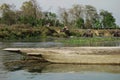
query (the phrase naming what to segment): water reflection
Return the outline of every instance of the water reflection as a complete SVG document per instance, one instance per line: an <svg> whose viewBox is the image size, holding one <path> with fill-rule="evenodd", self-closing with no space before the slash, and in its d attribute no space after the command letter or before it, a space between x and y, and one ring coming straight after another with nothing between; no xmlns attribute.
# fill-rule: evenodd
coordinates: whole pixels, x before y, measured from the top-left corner
<svg viewBox="0 0 120 80"><path fill-rule="evenodd" d="M9 43L11 42L5 42L7 43L2 43L0 44L0 48L12 47L12 48L16 47L20 48L18 47L22 48L21 47L25 48L29 47L27 48L31 48L44 47L60 47L64 45L62 43L52 42L13 42Z"/></svg>
<svg viewBox="0 0 120 80"><path fill-rule="evenodd" d="M57 42L0 42L0 49L2 49L8 47L12 47L15 48L13 47L22 48L20 47L27 48L32 48L45 47L43 48L50 47L60 47L67 46L65 47L70 46L78 46L76 47L81 46L120 46L120 41L116 42L118 41L114 41L110 42L97 42L93 43L92 41L92 43L88 43L74 44L70 45L72 44L65 44Z"/></svg>
<svg viewBox="0 0 120 80"><path fill-rule="evenodd" d="M28 72L32 72L43 73L69 73L84 72L88 71L87 72L89 71L92 72L100 72L115 73L120 73L120 65L88 65L72 64L56 64L46 63L42 63L38 61L27 61L29 62L23 61L25 62L21 61L15 61L13 62L5 63L6 66L5 66L8 71L24 70Z"/></svg>

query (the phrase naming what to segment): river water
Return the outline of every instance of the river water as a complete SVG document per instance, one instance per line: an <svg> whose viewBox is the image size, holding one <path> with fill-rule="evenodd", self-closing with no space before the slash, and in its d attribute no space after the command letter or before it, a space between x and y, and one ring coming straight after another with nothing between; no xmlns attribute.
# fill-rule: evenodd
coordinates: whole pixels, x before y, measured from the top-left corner
<svg viewBox="0 0 120 80"><path fill-rule="evenodd" d="M17 53L10 52L4 51L2 49L10 47L33 47L56 47L67 46L61 43L49 42L0 42L0 80L120 80L120 65L89 65L71 64L58 64L42 63L38 61L33 60L24 60L25 57ZM109 42L107 43L100 43L104 46L120 46L120 42Z"/></svg>

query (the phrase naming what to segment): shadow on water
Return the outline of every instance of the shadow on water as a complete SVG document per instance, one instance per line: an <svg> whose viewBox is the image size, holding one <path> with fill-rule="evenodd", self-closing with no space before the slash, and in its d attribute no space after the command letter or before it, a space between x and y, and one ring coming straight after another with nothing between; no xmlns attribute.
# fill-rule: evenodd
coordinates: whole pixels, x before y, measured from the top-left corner
<svg viewBox="0 0 120 80"><path fill-rule="evenodd" d="M0 49L7 48L38 48L43 47L41 48L54 47L64 47L62 46L66 47L70 46L68 47L72 46L70 47L74 47L78 46L76 47L81 46L120 46L120 41L107 41L105 42L98 42L84 43L76 44L72 44L68 43L70 44L65 43L65 44L58 42L0 42Z"/></svg>
<svg viewBox="0 0 120 80"><path fill-rule="evenodd" d="M6 69L9 71L24 70L30 72L45 73L59 73L74 72L83 72L87 71L96 72L101 72L116 73L120 73L120 65L89 65L73 64L53 64L46 62L45 63L43 62L31 60L26 61L22 60L23 61L16 61L8 62L4 64Z"/></svg>
<svg viewBox="0 0 120 80"><path fill-rule="evenodd" d="M10 42L2 43L1 41L0 46L0 48L4 48L8 47L15 48L13 47L17 48L15 47L20 48L32 48L45 47L43 48L50 47L60 47L64 45L62 43L54 42Z"/></svg>

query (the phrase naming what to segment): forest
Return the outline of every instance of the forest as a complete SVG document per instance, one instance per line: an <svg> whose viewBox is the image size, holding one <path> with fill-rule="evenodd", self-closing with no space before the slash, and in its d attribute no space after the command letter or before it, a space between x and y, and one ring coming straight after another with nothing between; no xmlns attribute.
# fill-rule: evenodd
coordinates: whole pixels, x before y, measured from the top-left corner
<svg viewBox="0 0 120 80"><path fill-rule="evenodd" d="M57 27L66 25L68 26L75 27L83 29L87 29L102 28L118 28L119 26L115 23L116 21L113 15L109 12L105 10L103 10L97 11L95 7L90 5L85 5L75 4L70 8L69 9L61 8L58 9L58 13L47 12L43 12L41 6L37 4L36 0L30 0L23 3L19 10L17 10L15 9L15 5L4 4L0 5L0 13L1 15L0 20L0 24L3 24L11 26L11 25L18 24L20 25L21 24L29 25L33 27L45 26L46 24L50 23L50 26L55 26Z"/></svg>
<svg viewBox="0 0 120 80"><path fill-rule="evenodd" d="M68 27L71 32L71 36L82 36L85 32L86 29L102 30L111 29L119 29L120 27L116 24L116 20L112 14L111 12L104 10L100 10L98 11L95 7L91 5L87 5L75 4L70 8L69 9L63 8L58 8L58 13L55 13L47 11L42 11L42 9L36 0L30 0L23 3L18 11L17 9L16 9L14 4L12 5L4 3L5 4L0 5L0 39L21 39L30 37L34 37L38 38L40 36L56 36L58 37L62 35L62 37L66 37L66 34L62 33L59 34L59 29L61 29L65 26L69 26ZM113 35L115 35L111 33L115 32L114 30L112 31L108 32ZM50 28L46 28L46 26L50 26ZM118 31L117 34L119 35ZM82 31L80 30L81 28L82 30ZM104 31L103 34L105 33ZM79 31L76 31L77 30Z"/></svg>

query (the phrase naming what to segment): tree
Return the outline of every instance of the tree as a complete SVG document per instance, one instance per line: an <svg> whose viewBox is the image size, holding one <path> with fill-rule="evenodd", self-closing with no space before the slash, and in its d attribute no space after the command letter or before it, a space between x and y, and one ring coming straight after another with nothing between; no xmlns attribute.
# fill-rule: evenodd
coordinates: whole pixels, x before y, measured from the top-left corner
<svg viewBox="0 0 120 80"><path fill-rule="evenodd" d="M61 21L62 21L64 25L69 25L69 16L68 11L64 8L59 8L60 15Z"/></svg>
<svg viewBox="0 0 120 80"><path fill-rule="evenodd" d="M36 23L38 18L39 19L42 18L42 13L40 7L37 4L36 0L30 0L30 1L27 1L23 3L22 7L21 6L22 16L20 16L20 19L23 19L22 21L25 21L25 22L22 23L26 23L26 21L25 20L29 20L27 22L33 26L36 26L38 24ZM25 19L25 20L24 19Z"/></svg>
<svg viewBox="0 0 120 80"><path fill-rule="evenodd" d="M57 19L57 15L55 13L49 12L44 12L43 16L44 15L43 19L44 18L46 20L46 24L50 23L51 26L55 26Z"/></svg>
<svg viewBox="0 0 120 80"><path fill-rule="evenodd" d="M22 11L24 16L31 16L36 18L40 18L42 13L41 12L40 7L38 6L36 1L35 0L32 0L24 2L21 8Z"/></svg>
<svg viewBox="0 0 120 80"><path fill-rule="evenodd" d="M81 18L80 18L76 20L76 25L75 23L76 27L81 28L83 29L84 27L84 20Z"/></svg>
<svg viewBox="0 0 120 80"><path fill-rule="evenodd" d="M36 0L29 0L31 1L33 5L35 18L40 18L38 19L42 18L42 14L41 7L38 5Z"/></svg>
<svg viewBox="0 0 120 80"><path fill-rule="evenodd" d="M101 23L99 19L96 19L94 22L94 27L93 28L97 29L101 29L102 27Z"/></svg>
<svg viewBox="0 0 120 80"><path fill-rule="evenodd" d="M85 29L91 29L92 27L92 26L91 22L88 18L85 23Z"/></svg>
<svg viewBox="0 0 120 80"><path fill-rule="evenodd" d="M69 12L71 16L71 18L72 18L76 20L77 19L85 17L83 16L84 6L80 5L76 4L78 5L73 5L73 6L70 10L69 8Z"/></svg>
<svg viewBox="0 0 120 80"><path fill-rule="evenodd" d="M85 8L86 14L86 20L90 22L88 23L92 25L92 28L97 27L95 25L97 20L98 21L99 20L99 16L97 12L96 8L90 5L86 5L86 10Z"/></svg>
<svg viewBox="0 0 120 80"><path fill-rule="evenodd" d="M1 22L1 23L11 25L11 24L15 24L16 20L15 12L12 10L12 6L8 4L2 4L0 7L0 12L2 13Z"/></svg>
<svg viewBox="0 0 120 80"><path fill-rule="evenodd" d="M84 22L84 6L83 5L75 4L77 5L73 5L72 8L69 9L69 22L70 22L72 26L76 26L80 28L80 26L83 26ZM80 25L79 26L79 24L80 24Z"/></svg>
<svg viewBox="0 0 120 80"><path fill-rule="evenodd" d="M101 10L100 14L101 18L102 26L104 28L116 28L115 18L113 17L112 13L109 12L104 10Z"/></svg>

